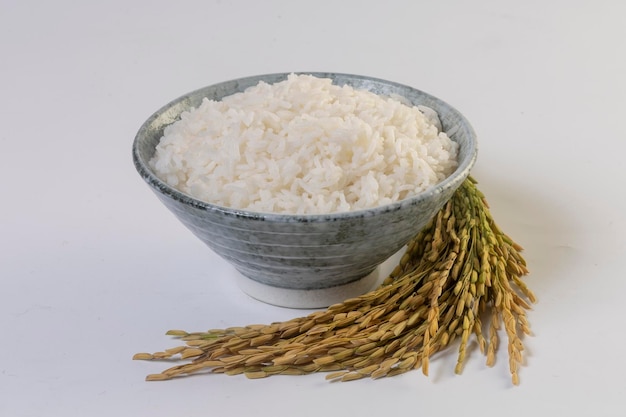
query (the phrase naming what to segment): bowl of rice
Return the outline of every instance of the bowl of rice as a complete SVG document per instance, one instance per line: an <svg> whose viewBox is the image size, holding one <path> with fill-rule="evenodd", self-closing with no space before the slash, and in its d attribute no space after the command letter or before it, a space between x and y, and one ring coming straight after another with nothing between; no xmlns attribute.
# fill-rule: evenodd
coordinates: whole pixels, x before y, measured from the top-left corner
<svg viewBox="0 0 626 417"><path fill-rule="evenodd" d="M402 249L439 210L469 175L477 154L476 135L463 115L440 99L409 86L365 76L335 73L281 73L240 78L201 88L173 100L151 115L141 126L133 142L132 156L137 171L162 203L198 238L235 268L239 287L248 295L263 302L291 308L321 308L367 292L379 283L378 266Z"/></svg>

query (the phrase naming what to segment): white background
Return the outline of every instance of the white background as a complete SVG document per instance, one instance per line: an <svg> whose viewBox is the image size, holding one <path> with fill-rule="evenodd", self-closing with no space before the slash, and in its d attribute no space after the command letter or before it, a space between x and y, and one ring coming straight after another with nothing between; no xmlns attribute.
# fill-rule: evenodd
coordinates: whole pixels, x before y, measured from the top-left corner
<svg viewBox="0 0 626 417"><path fill-rule="evenodd" d="M622 1L303 1L109 1L105 2L0 0L0 416L164 416L253 415L266 416L399 415L560 415L626 416L624 309L626 288L626 115L626 4ZM258 380L207 374L165 382L144 382L145 375L163 370L168 364L130 360L134 353L177 346L164 332L174 327L192 331L282 320L308 313L265 305L244 295L233 282L235 272L194 238L159 202L135 171L131 159L131 141L145 119L165 103L189 91L236 77L287 71L331 71L374 76L410 85L446 100L467 116L479 136L479 159L473 171L499 225L524 247L531 272L526 281L539 298L529 316L534 335L525 339L528 363L520 370L521 386L510 385L506 349L500 349L497 365L489 369L474 345L463 375L454 375L455 349L433 358L430 378L416 371L399 377L331 385L319 375Z"/></svg>

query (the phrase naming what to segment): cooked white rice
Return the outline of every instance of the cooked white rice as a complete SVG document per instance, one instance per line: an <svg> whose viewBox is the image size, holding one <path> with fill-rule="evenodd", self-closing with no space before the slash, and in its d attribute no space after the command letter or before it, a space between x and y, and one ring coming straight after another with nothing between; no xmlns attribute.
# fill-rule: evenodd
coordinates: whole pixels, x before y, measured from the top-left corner
<svg viewBox="0 0 626 417"><path fill-rule="evenodd" d="M314 214L350 211L375 207L398 201L423 191L440 182L452 173L457 165L457 144L437 128L432 112L426 115L417 107L408 106L393 98L381 96L347 86L337 86L329 79L293 74L285 81L270 85L264 82L218 101L204 99L200 106L182 114L181 119L166 128L150 164L160 178L173 187L199 200L222 206L259 212Z"/></svg>

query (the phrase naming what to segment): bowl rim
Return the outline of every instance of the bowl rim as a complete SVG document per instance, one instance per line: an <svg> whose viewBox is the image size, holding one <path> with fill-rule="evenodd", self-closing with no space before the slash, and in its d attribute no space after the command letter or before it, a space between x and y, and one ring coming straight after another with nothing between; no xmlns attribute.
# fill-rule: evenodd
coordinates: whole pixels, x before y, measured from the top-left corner
<svg viewBox="0 0 626 417"><path fill-rule="evenodd" d="M360 218L378 215L387 212L394 212L419 203L445 191L452 187L458 187L468 176L477 159L478 148L476 134L472 126L463 114L446 102L428 93L407 85L379 78L354 74L335 72L320 72L292 71L294 72L270 73L237 78L208 85L191 91L172 100L153 113L141 126L135 136L132 146L132 158L136 170L152 189L174 200L197 209L253 220L259 220L271 222L321 222ZM139 145L152 123L166 111L179 104L186 99L203 91L217 86L235 82L245 83L251 80L259 81L266 78L285 77L291 74L308 75L319 77L336 77L380 83L393 87L410 90L437 103L453 113L468 132L468 154L459 164L453 173L437 184L413 196L391 203L374 207L344 212L301 214L280 213L253 211L218 205L197 199L169 185L158 177L140 155Z"/></svg>

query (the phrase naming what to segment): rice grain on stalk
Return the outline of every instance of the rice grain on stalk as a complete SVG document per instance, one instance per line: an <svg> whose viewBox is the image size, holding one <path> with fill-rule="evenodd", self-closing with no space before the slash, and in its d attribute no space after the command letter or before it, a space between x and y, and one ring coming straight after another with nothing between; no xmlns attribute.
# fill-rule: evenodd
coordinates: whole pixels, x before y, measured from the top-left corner
<svg viewBox="0 0 626 417"><path fill-rule="evenodd" d="M376 379L397 375L419 368L427 376L431 356L457 342L458 355L455 372L460 374L467 357L467 348L473 335L489 366L493 366L500 339L499 332L503 330L508 339L509 369L513 384L519 384L518 371L523 359L523 336L530 333L526 312L537 299L521 278L528 273L521 247L499 229L491 215L486 199L470 176L431 221L408 245L398 264L378 288L359 297L352 298L306 316L267 325L253 325L191 333L180 330L171 330L166 334L183 339L186 345L151 354L138 352L133 359L147 360L168 358L185 359L192 358L191 362L171 367L159 374L148 375L147 380L165 380L206 370L231 375L244 373L248 378L262 378L274 375L299 375L330 371L326 378L332 381L349 381L369 377Z"/></svg>

